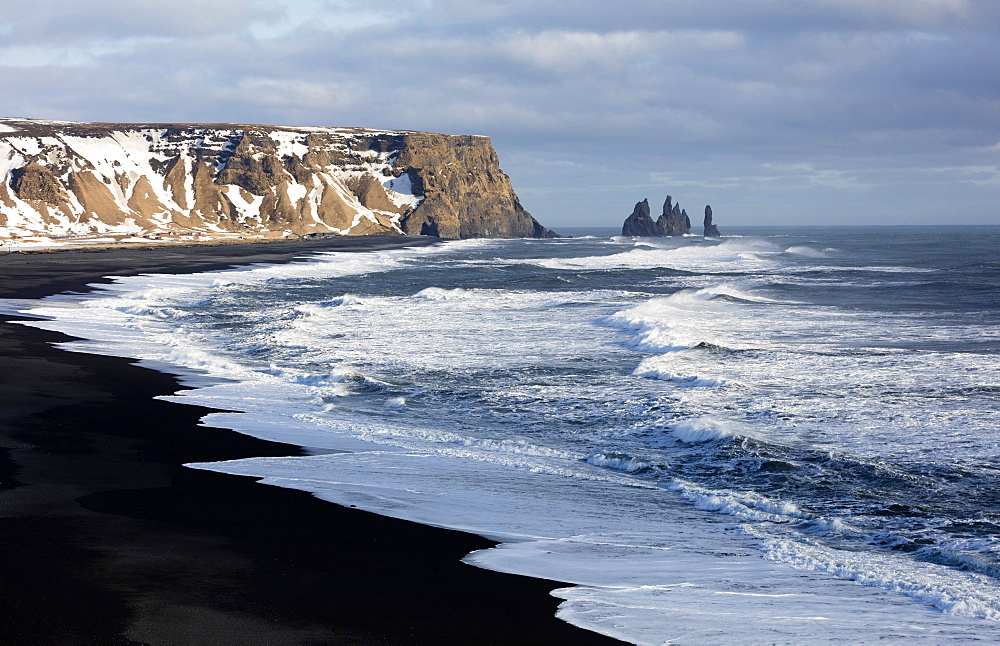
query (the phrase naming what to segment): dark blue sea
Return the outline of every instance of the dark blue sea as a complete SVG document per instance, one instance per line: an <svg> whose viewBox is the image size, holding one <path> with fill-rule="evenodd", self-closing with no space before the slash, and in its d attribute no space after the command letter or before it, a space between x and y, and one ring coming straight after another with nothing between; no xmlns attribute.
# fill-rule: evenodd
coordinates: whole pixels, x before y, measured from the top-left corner
<svg viewBox="0 0 1000 646"><path fill-rule="evenodd" d="M308 456L190 465L197 468L257 476L266 484L304 489L334 503L493 537L501 545L466 557L471 565L559 580L560 618L634 643L928 643L1000 640L1000 227L725 227L722 238L624 238L611 229L559 230L574 237L549 240L469 240L395 251L320 254L296 263L203 274L123 278L87 297L58 297L20 307L52 319L40 325L87 338L70 349L138 357L199 387L169 399L236 412L209 414L206 423L310 448Z"/></svg>

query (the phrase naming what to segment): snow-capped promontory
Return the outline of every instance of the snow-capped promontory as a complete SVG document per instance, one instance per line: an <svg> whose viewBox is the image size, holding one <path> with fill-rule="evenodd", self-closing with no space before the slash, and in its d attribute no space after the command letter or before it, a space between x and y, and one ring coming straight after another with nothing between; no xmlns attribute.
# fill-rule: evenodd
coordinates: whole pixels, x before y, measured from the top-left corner
<svg viewBox="0 0 1000 646"><path fill-rule="evenodd" d="M499 163L489 137L351 128L210 124L125 124L64 122L0 118L0 238L51 237L93 234L151 235L177 233L276 235L327 233L348 235L385 234L425 234L448 238L489 237L544 237L552 234L523 209Z"/></svg>

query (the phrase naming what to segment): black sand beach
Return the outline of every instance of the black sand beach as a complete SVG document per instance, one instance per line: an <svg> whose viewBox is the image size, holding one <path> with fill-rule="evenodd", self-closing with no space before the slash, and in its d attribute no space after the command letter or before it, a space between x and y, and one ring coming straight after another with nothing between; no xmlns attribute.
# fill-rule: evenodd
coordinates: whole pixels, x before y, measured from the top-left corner
<svg viewBox="0 0 1000 646"><path fill-rule="evenodd" d="M322 502L307 493L258 485L251 479L184 468L182 463L268 455L299 455L299 448L196 425L206 409L153 400L181 388L172 376L136 366L127 359L66 352L51 346L69 337L5 321L0 326L0 546L0 642L17 644L618 644L553 618L558 601L547 594L559 584L478 569L459 562L466 553L493 544L477 536L408 523ZM255 262L286 262L304 254L329 250L351 251L429 242L395 238L348 238L232 245L0 255L0 298L35 298L63 291L82 291L105 275L202 271Z"/></svg>

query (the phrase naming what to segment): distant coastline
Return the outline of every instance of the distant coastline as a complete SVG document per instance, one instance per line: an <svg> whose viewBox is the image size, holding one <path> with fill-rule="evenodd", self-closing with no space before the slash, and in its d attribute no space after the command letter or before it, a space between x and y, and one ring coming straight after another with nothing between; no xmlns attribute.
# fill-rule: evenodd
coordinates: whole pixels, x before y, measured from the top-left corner
<svg viewBox="0 0 1000 646"><path fill-rule="evenodd" d="M284 237L313 234L358 235L423 235L451 239L482 237L550 237L555 235L524 210L488 137L408 131L391 131L351 128L221 124L162 124L88 123L0 118L0 158L7 158L0 179L0 239L17 245L52 244L52 237L101 236L159 239L171 236L230 237Z"/></svg>

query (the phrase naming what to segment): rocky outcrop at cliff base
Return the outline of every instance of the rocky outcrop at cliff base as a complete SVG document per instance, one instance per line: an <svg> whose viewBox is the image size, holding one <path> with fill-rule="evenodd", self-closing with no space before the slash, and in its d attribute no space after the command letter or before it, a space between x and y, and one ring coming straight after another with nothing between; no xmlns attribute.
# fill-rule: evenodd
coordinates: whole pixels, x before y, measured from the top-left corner
<svg viewBox="0 0 1000 646"><path fill-rule="evenodd" d="M521 205L488 137L344 128L211 124L116 124L59 122L0 118L0 237L163 232L332 234L424 234L447 238L494 237L547 237L555 235L537 222Z"/></svg>

